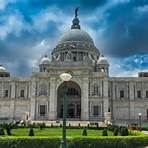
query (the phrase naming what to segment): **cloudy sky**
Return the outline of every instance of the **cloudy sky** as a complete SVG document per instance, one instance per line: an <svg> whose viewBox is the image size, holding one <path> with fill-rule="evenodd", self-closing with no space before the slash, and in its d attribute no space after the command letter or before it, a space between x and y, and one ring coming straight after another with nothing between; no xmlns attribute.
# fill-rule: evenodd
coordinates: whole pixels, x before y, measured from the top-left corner
<svg viewBox="0 0 148 148"><path fill-rule="evenodd" d="M50 53L60 38L61 35L70 28L71 22L74 16L74 10L77 6L80 8L79 13L80 24L82 29L87 31L92 37L96 45L100 51L102 53L107 57L110 63L110 76L137 76L137 71L148 71L148 0L68 0L0 0L0 64L4 65L11 72L13 76L28 76L31 74L32 68L36 66L41 57L46 53Z"/></svg>

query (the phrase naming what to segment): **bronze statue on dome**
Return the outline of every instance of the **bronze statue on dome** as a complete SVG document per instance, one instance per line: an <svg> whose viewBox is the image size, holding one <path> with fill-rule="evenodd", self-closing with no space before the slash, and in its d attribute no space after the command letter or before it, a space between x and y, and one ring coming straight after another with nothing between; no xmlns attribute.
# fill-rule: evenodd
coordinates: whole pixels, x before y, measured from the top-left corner
<svg viewBox="0 0 148 148"><path fill-rule="evenodd" d="M75 17L79 16L78 15L78 11L79 7L78 6L75 10Z"/></svg>

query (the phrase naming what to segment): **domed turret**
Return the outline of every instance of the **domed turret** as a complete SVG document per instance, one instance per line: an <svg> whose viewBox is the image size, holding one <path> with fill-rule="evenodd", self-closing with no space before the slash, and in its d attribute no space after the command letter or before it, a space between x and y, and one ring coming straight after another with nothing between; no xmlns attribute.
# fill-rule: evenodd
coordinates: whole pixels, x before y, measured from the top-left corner
<svg viewBox="0 0 148 148"><path fill-rule="evenodd" d="M1 65L0 66L0 77L10 77L10 73L8 72L7 71L5 67Z"/></svg>
<svg viewBox="0 0 148 148"><path fill-rule="evenodd" d="M0 65L0 72L6 72L6 68L4 66Z"/></svg>
<svg viewBox="0 0 148 148"><path fill-rule="evenodd" d="M40 68L40 72L46 72L47 68L47 67L51 62L51 61L47 56L46 54L40 61L39 68Z"/></svg>
<svg viewBox="0 0 148 148"><path fill-rule="evenodd" d="M98 59L97 64L102 65L109 65L108 61L103 55Z"/></svg>
<svg viewBox="0 0 148 148"><path fill-rule="evenodd" d="M41 59L40 64L50 64L51 60L46 56L48 55L46 55Z"/></svg>
<svg viewBox="0 0 148 148"><path fill-rule="evenodd" d="M97 68L97 71L100 72L107 73L105 74L109 75L109 63L107 59L102 55L101 55L97 62L97 66L96 64Z"/></svg>

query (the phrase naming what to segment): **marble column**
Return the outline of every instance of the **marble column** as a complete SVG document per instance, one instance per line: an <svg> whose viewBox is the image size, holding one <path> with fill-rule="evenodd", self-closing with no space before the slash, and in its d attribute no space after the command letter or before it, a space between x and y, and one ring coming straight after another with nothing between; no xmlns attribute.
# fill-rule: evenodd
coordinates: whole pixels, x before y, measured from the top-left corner
<svg viewBox="0 0 148 148"><path fill-rule="evenodd" d="M104 80L103 83L103 100L104 98L103 109L105 115L105 112L108 112L109 105L108 94L108 80Z"/></svg>
<svg viewBox="0 0 148 148"><path fill-rule="evenodd" d="M10 110L10 118L13 119L14 119L14 115L15 105L15 101L13 100L11 100L10 105L9 112Z"/></svg>
<svg viewBox="0 0 148 148"><path fill-rule="evenodd" d="M15 81L11 82L11 99L14 99L15 97L15 82L13 82Z"/></svg>
<svg viewBox="0 0 148 148"><path fill-rule="evenodd" d="M81 93L82 91L81 100L81 119L84 120L88 120L89 118L89 96L88 98L89 90L89 82L88 78L83 78L82 87Z"/></svg>
<svg viewBox="0 0 148 148"><path fill-rule="evenodd" d="M36 81L35 77L32 81L31 86L31 101L30 102L31 106L31 110L30 117L31 115L31 120L34 120L35 118L35 111L36 113L35 108L36 102L35 104L36 98L36 88L37 90L36 85Z"/></svg>
<svg viewBox="0 0 148 148"><path fill-rule="evenodd" d="M134 100L135 96L134 98L134 83L131 81L129 81L129 98L130 100Z"/></svg>
<svg viewBox="0 0 148 148"><path fill-rule="evenodd" d="M49 104L49 119L52 120L56 120L57 118L57 94L56 90L57 92L56 87L56 78L51 78L50 81L50 89Z"/></svg>

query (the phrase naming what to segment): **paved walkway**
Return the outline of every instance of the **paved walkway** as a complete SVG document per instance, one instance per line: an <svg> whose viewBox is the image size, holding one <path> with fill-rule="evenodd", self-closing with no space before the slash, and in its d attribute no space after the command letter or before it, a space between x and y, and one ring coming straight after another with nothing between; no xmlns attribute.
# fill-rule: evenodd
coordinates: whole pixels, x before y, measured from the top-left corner
<svg viewBox="0 0 148 148"><path fill-rule="evenodd" d="M71 126L80 126L78 125L84 126L88 126L88 124L91 126L96 126L96 123L98 123L99 127L106 127L105 123L104 122L100 122L96 121L97 122L93 121L66 121L67 127L70 123ZM43 122L47 125L50 126L51 124L55 126L60 126L58 125L62 124L62 119L61 121L31 121L31 123L43 123Z"/></svg>
<svg viewBox="0 0 148 148"><path fill-rule="evenodd" d="M143 133L148 135L148 131L142 131Z"/></svg>

